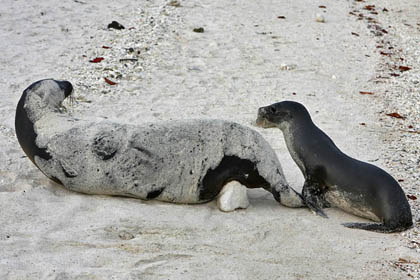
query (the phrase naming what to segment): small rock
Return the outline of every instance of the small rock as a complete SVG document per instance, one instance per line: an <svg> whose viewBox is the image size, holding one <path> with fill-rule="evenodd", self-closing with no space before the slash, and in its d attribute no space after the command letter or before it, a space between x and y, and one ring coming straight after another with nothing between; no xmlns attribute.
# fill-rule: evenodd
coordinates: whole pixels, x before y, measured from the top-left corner
<svg viewBox="0 0 420 280"><path fill-rule="evenodd" d="M217 203L218 207L221 211L228 212L234 211L236 209L246 209L249 205L249 200L248 200L246 187L236 181L232 181L225 185L221 191L218 197Z"/></svg>
<svg viewBox="0 0 420 280"><path fill-rule="evenodd" d="M176 0L171 0L168 4L168 6L178 7L182 6L181 5L180 1Z"/></svg>
<svg viewBox="0 0 420 280"><path fill-rule="evenodd" d="M120 239L125 240L129 240L134 239L134 235L129 232L125 231L122 231L118 234Z"/></svg>
<svg viewBox="0 0 420 280"><path fill-rule="evenodd" d="M198 27L200 28L194 28L193 31L197 33L203 33L204 32L204 28L202 27Z"/></svg>
<svg viewBox="0 0 420 280"><path fill-rule="evenodd" d="M297 68L297 65L295 64L290 64L282 63L280 66L280 70L293 70Z"/></svg>
<svg viewBox="0 0 420 280"><path fill-rule="evenodd" d="M318 13L317 15L316 13L316 22L319 22L324 23L325 21L325 20L324 16Z"/></svg>
<svg viewBox="0 0 420 280"><path fill-rule="evenodd" d="M109 25L108 23L108 29L116 29L118 30L125 29L125 27L116 21L112 21Z"/></svg>

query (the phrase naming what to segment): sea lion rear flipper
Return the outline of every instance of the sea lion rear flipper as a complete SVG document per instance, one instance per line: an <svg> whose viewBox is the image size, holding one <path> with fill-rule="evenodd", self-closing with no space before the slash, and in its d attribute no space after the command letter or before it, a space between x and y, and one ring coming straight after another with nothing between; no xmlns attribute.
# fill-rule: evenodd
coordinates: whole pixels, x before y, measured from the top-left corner
<svg viewBox="0 0 420 280"><path fill-rule="evenodd" d="M372 223L343 223L342 225L349 228L366 230L378 232L383 233L390 233L400 231L402 230L399 228L394 228L384 225L386 224Z"/></svg>

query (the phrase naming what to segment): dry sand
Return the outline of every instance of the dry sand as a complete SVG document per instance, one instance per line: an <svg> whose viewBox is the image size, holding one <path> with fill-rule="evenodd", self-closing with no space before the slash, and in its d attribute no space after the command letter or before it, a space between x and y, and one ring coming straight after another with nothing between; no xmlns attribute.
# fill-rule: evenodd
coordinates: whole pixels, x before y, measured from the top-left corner
<svg viewBox="0 0 420 280"><path fill-rule="evenodd" d="M419 200L410 200L416 225L406 233L384 234L347 229L340 223L364 220L333 209L326 209L329 220L315 216L306 209L290 209L281 206L264 190L249 191L251 207L231 213L219 212L215 202L197 206L178 205L107 196L91 196L70 192L51 182L25 157L15 138L14 129L15 106L22 92L30 83L45 77L70 80L75 87L76 102L68 108L75 117L96 116L130 123L189 118L216 118L235 121L258 130L276 150L289 183L297 190L301 189L303 178L287 151L280 131L253 127L257 107L287 99L302 102L308 107L316 123L349 155L379 165L400 180L407 194L419 197L419 123L420 100L419 91L420 47L418 15L420 11L417 0L364 2L299 0L295 1L181 1L181 6L160 0L145 1L123 0L105 4L101 1L22 1L4 0L0 6L0 44L1 54L0 151L0 279L349 279L419 279ZM105 27L114 20L124 24L125 30L110 30ZM396 111L405 116L406 120L394 119L384 114ZM377 45L385 45L393 55L381 55ZM411 70L401 73L398 65L411 66ZM119 84L112 86L104 82L104 76ZM105 57L101 63L89 63L95 57ZM374 95L360 95L360 91L374 91ZM316 22L317 14L322 15L326 22ZM202 26L204 33L192 32ZM366 5L375 5L374 9L366 9Z"/></svg>

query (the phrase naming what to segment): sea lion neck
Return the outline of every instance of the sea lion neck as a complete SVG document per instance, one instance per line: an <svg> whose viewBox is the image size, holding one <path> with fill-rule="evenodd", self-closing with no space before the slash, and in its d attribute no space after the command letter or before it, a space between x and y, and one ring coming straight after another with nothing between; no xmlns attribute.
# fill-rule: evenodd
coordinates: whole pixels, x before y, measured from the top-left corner
<svg viewBox="0 0 420 280"><path fill-rule="evenodd" d="M286 121L281 122L277 124L278 129L279 127L283 132L294 133L298 133L302 131L300 130L306 130L309 128L315 127L315 125L311 117L307 111L305 112L300 112L296 114L293 114L291 118Z"/></svg>

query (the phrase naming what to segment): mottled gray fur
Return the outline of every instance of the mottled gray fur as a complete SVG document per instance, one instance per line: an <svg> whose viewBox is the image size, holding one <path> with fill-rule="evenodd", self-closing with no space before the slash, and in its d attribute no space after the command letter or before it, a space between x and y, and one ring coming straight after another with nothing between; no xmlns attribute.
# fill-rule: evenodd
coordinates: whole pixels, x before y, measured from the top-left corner
<svg viewBox="0 0 420 280"><path fill-rule="evenodd" d="M303 205L301 197L287 185L279 162L275 153L267 142L256 131L236 123L218 120L197 120L150 123L135 125L115 123L107 121L77 120L59 111L60 102L66 97L53 80L46 80L26 96L25 107L38 135L36 139L36 145L41 148L46 148L52 158L47 160L35 155L35 163L47 176L59 179L66 188L82 193L120 195L146 199L151 192L159 193L157 200L179 203L201 203L199 192L203 178L210 169L215 169L224 157L232 155L255 162L259 173L280 195L280 202L286 206L298 207Z"/></svg>

